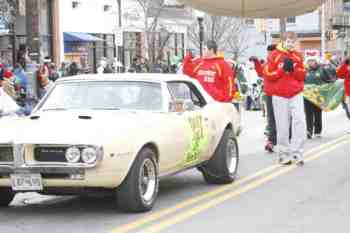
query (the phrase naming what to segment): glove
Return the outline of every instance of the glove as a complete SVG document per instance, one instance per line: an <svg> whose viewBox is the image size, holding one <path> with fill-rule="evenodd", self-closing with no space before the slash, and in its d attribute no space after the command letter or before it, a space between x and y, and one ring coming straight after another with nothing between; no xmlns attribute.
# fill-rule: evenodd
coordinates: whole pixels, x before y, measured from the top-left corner
<svg viewBox="0 0 350 233"><path fill-rule="evenodd" d="M294 62L289 58L285 58L284 60L283 69L285 72L290 73L294 71Z"/></svg>
<svg viewBox="0 0 350 233"><path fill-rule="evenodd" d="M249 58L249 59L250 62L254 62L255 63L259 61L259 59L255 56L253 56Z"/></svg>

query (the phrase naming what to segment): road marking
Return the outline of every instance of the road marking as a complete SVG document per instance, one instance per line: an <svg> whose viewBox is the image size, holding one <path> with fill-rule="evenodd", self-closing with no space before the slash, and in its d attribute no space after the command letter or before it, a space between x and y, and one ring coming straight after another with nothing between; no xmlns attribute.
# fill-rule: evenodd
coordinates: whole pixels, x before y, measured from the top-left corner
<svg viewBox="0 0 350 233"><path fill-rule="evenodd" d="M255 189L272 180L290 172L296 169L299 166L293 165L288 167L284 167L281 169L266 176L252 182L234 191L228 193L215 199L202 204L200 206L196 206L188 210L173 216L161 222L143 230L142 229L142 233L156 233L167 228L190 218L202 212L218 205L228 200L232 199L241 195L251 190ZM342 142L338 142L337 144L330 146L328 148L321 151L312 156L308 157L305 161L306 163L315 160L341 146L350 143L350 139L349 139Z"/></svg>
<svg viewBox="0 0 350 233"><path fill-rule="evenodd" d="M169 208L155 212L151 214L133 222L129 223L113 229L111 233L125 233L138 228L142 226L153 222L185 208L189 207L202 201L216 196L225 192L229 190L240 186L241 185L246 183L266 174L283 167L282 165L276 164L258 171L246 177L244 177L236 181L232 184L223 186L214 190L207 192L195 197L190 198L179 203ZM337 139L333 140L315 148L310 149L309 151L305 153L305 158L326 148L330 146L338 144L345 140L350 138L348 134Z"/></svg>

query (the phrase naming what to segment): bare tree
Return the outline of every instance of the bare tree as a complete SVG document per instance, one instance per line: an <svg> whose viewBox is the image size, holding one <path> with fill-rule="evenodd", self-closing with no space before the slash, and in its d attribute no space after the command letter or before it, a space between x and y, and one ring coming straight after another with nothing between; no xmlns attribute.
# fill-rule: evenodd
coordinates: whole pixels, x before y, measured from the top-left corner
<svg viewBox="0 0 350 233"><path fill-rule="evenodd" d="M233 33L229 35L226 41L226 51L232 54L233 55L233 59L236 60L240 57L244 56L249 47L248 44L249 44L249 40L248 35L245 30L245 24L241 19L239 23L233 25L232 31Z"/></svg>
<svg viewBox="0 0 350 233"><path fill-rule="evenodd" d="M142 10L142 14L144 23L144 35L143 40L145 55L146 58L151 58L152 62L154 62L156 54L162 56L162 51L167 43L170 37L170 33L166 29L164 26L159 23L161 15L163 11L167 6L166 4L166 0L136 0L136 1ZM162 41L159 46L155 46L157 39ZM165 32L165 36L160 34L160 31Z"/></svg>
<svg viewBox="0 0 350 233"><path fill-rule="evenodd" d="M0 17L8 24L10 24L14 21L18 11L18 0L0 0Z"/></svg>
<svg viewBox="0 0 350 233"><path fill-rule="evenodd" d="M245 26L244 19L229 17L215 16L206 14L204 18L204 41L211 40L216 41L218 45L220 50L223 50L233 54L235 58L236 57L241 56L247 49L247 39L248 39L244 30ZM200 42L199 39L199 27L197 22L194 22L190 27L188 31L188 38L198 50Z"/></svg>

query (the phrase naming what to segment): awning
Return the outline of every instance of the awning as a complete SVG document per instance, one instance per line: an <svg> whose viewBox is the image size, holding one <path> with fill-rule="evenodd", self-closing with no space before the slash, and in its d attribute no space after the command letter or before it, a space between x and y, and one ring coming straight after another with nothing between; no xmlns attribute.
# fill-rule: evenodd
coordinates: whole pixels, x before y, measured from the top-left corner
<svg viewBox="0 0 350 233"><path fill-rule="evenodd" d="M103 40L99 38L94 36L87 33L69 32L64 32L64 42L88 42L103 41Z"/></svg>
<svg viewBox="0 0 350 233"><path fill-rule="evenodd" d="M229 16L241 17L256 18L278 18L291 16L295 16L311 12L317 9L326 0L266 0L268 1L260 0L178 0L185 4L214 15Z"/></svg>

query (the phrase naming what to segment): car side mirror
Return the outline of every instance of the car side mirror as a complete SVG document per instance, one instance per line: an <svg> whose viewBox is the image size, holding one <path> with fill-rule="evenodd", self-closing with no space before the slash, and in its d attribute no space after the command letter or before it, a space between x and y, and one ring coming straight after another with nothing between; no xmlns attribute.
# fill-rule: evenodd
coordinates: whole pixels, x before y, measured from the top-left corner
<svg viewBox="0 0 350 233"><path fill-rule="evenodd" d="M177 99L172 101L169 104L169 111L172 112L182 113L188 111L193 111L195 110L195 106L193 102L191 100Z"/></svg>

